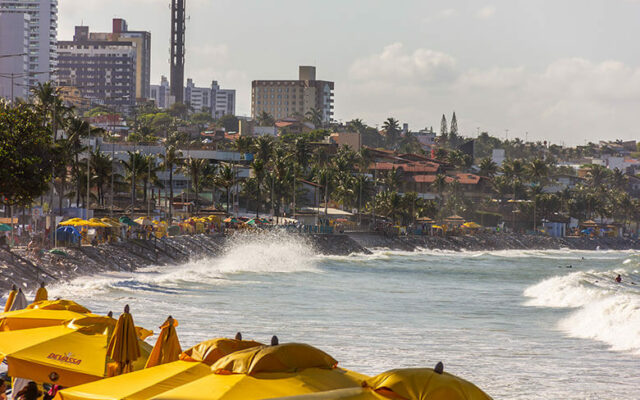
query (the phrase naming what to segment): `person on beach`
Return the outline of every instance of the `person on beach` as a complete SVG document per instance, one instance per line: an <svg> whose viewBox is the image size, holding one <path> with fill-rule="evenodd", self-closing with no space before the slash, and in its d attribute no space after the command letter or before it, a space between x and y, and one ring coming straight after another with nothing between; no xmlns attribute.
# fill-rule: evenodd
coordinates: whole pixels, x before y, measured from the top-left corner
<svg viewBox="0 0 640 400"><path fill-rule="evenodd" d="M615 281L618 283L621 283L622 281L621 275L619 273L616 278L615 277Z"/></svg>
<svg viewBox="0 0 640 400"><path fill-rule="evenodd" d="M7 395L6 393L8 388L7 384L5 380L0 378L0 400L7 400Z"/></svg>
<svg viewBox="0 0 640 400"><path fill-rule="evenodd" d="M18 400L37 400L42 394L38 389L37 384L33 381L29 381L27 386L18 392L15 398Z"/></svg>

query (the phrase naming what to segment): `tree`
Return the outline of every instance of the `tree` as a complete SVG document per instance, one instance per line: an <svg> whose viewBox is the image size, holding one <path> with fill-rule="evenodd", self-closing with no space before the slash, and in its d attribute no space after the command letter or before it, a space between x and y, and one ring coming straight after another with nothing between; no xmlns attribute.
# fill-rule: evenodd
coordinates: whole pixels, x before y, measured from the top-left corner
<svg viewBox="0 0 640 400"><path fill-rule="evenodd" d="M226 192L226 209L227 213L229 212L230 200L230 190L234 183L234 172L232 166L225 164L218 167L216 173L214 177L214 183L216 186L224 188Z"/></svg>
<svg viewBox="0 0 640 400"><path fill-rule="evenodd" d="M256 218L259 218L260 207L262 199L261 195L262 193L262 188L264 181L266 173L265 164L261 159L255 159L251 165L251 169L253 176L250 180L253 184L255 200L256 200Z"/></svg>
<svg viewBox="0 0 640 400"><path fill-rule="evenodd" d="M495 175L498 169L498 165L490 158L486 157L481 160L479 164L480 172L479 170L479 175L491 178Z"/></svg>
<svg viewBox="0 0 640 400"><path fill-rule="evenodd" d="M202 186L204 175L204 171L208 161L204 159L194 158L190 157L181 165L181 171L186 175L190 177L191 183L195 193L195 198L194 203L196 210L196 214L199 210L199 205L200 201L199 194Z"/></svg>
<svg viewBox="0 0 640 400"><path fill-rule="evenodd" d="M217 123L224 128L226 132L238 132L239 130L239 121L237 117L231 114L227 114L222 116L218 119Z"/></svg>
<svg viewBox="0 0 640 400"><path fill-rule="evenodd" d="M105 193L104 186L111 183L111 175L114 173L113 168L113 161L110 155L104 154L99 147L97 147L91 155L92 182L94 183L97 189L97 199L99 203L104 206L105 202ZM78 186L78 191L81 191Z"/></svg>
<svg viewBox="0 0 640 400"><path fill-rule="evenodd" d="M10 106L4 103L0 103L0 202L6 206L21 205L27 205L47 191L53 165L53 156L52 139L48 131L45 127L46 121L43 115L38 113L27 105L21 104Z"/></svg>
<svg viewBox="0 0 640 400"><path fill-rule="evenodd" d="M168 113L173 117L182 119L186 119L188 115L189 107L186 105L182 103L173 103L167 110Z"/></svg>
<svg viewBox="0 0 640 400"><path fill-rule="evenodd" d="M122 161L125 171L125 177L131 184L132 212L133 214L133 208L135 208L136 194L137 190L137 181L141 179L141 175L146 171L144 171L145 163L145 156L138 151L134 152L128 151L128 160L124 160Z"/></svg>
<svg viewBox="0 0 640 400"><path fill-rule="evenodd" d="M314 125L314 127L318 128L323 126L323 119L322 112L316 108L312 108L306 112L305 115L305 119L310 122Z"/></svg>
<svg viewBox="0 0 640 400"><path fill-rule="evenodd" d="M162 161L161 165L163 169L169 171L169 188L170 192L169 211L169 221L171 224L172 218L172 210L174 197L173 188L173 173L175 167L181 167L182 163L182 153L177 149L175 145L168 145L165 149L165 153L160 155Z"/></svg>
<svg viewBox="0 0 640 400"><path fill-rule="evenodd" d="M447 122L445 115L443 113L441 121L440 139L442 144L446 144L448 143L448 139Z"/></svg>
<svg viewBox="0 0 640 400"><path fill-rule="evenodd" d="M274 146L274 139L270 136L261 136L254 140L253 145L253 149L256 159L262 161L264 165L268 162L273 152Z"/></svg>
<svg viewBox="0 0 640 400"><path fill-rule="evenodd" d="M259 127L260 126L274 126L275 124L275 120L273 116L265 111L263 111L256 119Z"/></svg>
<svg viewBox="0 0 640 400"><path fill-rule="evenodd" d="M399 121L394 118L390 117L384 121L382 126L386 136L388 146L393 146L397 141L399 137L401 131Z"/></svg>
<svg viewBox="0 0 640 400"><path fill-rule="evenodd" d="M451 126L449 134L452 136L457 137L458 135L458 128L457 119L455 111L454 110L451 121ZM446 119L445 122L446 124Z"/></svg>
<svg viewBox="0 0 640 400"><path fill-rule="evenodd" d="M532 182L538 185L544 185L548 179L549 171L549 167L545 161L541 159L537 158L528 163L525 167L528 176L531 181Z"/></svg>

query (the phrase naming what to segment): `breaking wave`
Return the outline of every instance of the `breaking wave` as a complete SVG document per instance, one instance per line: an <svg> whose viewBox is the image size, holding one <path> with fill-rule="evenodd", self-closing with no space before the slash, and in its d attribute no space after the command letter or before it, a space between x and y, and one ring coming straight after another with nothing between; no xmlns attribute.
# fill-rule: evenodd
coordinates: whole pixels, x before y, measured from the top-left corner
<svg viewBox="0 0 640 400"><path fill-rule="evenodd" d="M612 350L629 352L640 355L640 275L637 258L629 258L616 267L606 270L593 270L576 272L563 276L552 277L526 289L523 294L529 298L525 305L534 307L565 308L574 309L571 313L558 322L558 329L572 337L597 340L608 344ZM621 274L622 282L617 284L615 277Z"/></svg>

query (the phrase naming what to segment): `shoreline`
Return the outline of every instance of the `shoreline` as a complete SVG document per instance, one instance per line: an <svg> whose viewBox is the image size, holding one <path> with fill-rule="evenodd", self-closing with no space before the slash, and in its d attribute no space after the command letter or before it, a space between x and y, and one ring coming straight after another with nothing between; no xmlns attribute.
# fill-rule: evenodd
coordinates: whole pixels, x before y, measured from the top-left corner
<svg viewBox="0 0 640 400"><path fill-rule="evenodd" d="M7 291L15 284L27 291L32 291L43 281L47 284L107 272L132 272L140 268L153 265L178 265L198 258L220 256L232 236L200 234L169 237L162 240L152 241L133 239L123 242L79 247L63 248L64 255L46 253L40 257L22 247L0 250L0 268L2 275L0 290ZM383 249L412 252L426 249L435 250L464 251L537 250L558 250L563 249L592 251L599 250L640 250L640 241L631 239L598 237L558 238L520 234L483 234L443 237L420 236L388 237L373 233L345 233L329 235L314 234L302 236L317 253L324 255L345 256L353 254L371 254L373 250Z"/></svg>

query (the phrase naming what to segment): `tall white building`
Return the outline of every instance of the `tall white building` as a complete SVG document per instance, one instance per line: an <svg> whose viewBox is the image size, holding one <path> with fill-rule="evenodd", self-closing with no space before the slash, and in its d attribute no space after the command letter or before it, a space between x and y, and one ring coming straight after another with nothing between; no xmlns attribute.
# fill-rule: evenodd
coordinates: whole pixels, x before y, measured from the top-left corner
<svg viewBox="0 0 640 400"><path fill-rule="evenodd" d="M168 108L175 103L175 96L170 94L170 86L166 76L162 76L160 85L150 85L150 98L155 100L157 108L164 109Z"/></svg>
<svg viewBox="0 0 640 400"><path fill-rule="evenodd" d="M236 94L235 90L227 89L221 89L217 81L212 81L211 88L203 87L196 87L192 79L189 78L184 89L184 98L185 104L189 105L194 112L201 112L206 109L210 111L213 118L216 119L228 114L235 115L235 104Z"/></svg>
<svg viewBox="0 0 640 400"><path fill-rule="evenodd" d="M217 81L213 81L211 89L211 104L210 106L213 118L218 119L224 115L235 115L236 91L231 89L221 89Z"/></svg>
<svg viewBox="0 0 640 400"><path fill-rule="evenodd" d="M57 26L58 0L0 0L0 12L23 12L29 16L29 35L28 58L29 87L34 87L39 82L55 81L54 71L57 66ZM10 40L13 38L2 35L0 41Z"/></svg>
<svg viewBox="0 0 640 400"><path fill-rule="evenodd" d="M25 98L28 96L29 78L29 28L30 16L24 12L18 11L0 11L0 97L13 101L18 98Z"/></svg>

